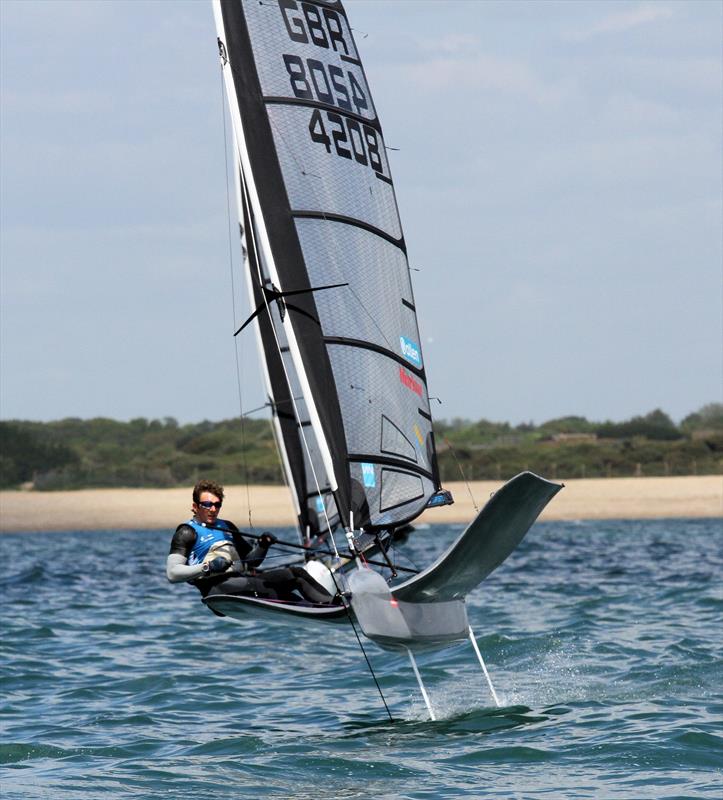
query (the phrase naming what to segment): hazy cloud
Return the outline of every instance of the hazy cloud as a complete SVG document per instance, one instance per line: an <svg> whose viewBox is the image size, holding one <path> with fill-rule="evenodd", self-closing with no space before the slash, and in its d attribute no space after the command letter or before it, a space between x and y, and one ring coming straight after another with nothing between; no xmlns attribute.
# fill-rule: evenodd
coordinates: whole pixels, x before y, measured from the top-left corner
<svg viewBox="0 0 723 800"><path fill-rule="evenodd" d="M423 38L417 37L414 40L420 50L429 52L458 54L462 51L478 50L480 46L480 37L476 35L465 33L446 33L434 38Z"/></svg>
<svg viewBox="0 0 723 800"><path fill-rule="evenodd" d="M415 83L419 91L489 91L519 95L541 104L557 104L570 94L572 83L568 81L546 82L528 64L521 60L505 59L492 55L479 53L471 56L440 57L405 65L400 68L406 81Z"/></svg>
<svg viewBox="0 0 723 800"><path fill-rule="evenodd" d="M663 20L671 19L674 13L671 5L644 3L628 10L614 12L603 17L596 22L586 27L571 31L564 35L568 41L584 41L600 35L625 32L638 27Z"/></svg>

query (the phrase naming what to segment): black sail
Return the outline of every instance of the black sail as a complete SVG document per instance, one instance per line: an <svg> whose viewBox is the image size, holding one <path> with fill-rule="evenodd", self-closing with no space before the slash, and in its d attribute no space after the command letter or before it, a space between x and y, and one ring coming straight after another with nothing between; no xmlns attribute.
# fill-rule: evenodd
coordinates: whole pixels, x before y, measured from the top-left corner
<svg viewBox="0 0 723 800"><path fill-rule="evenodd" d="M435 450L423 358L405 247L382 131L342 3L313 0L216 0L215 7L219 44L236 139L249 257L247 261L255 304L263 308L258 320L282 454L300 506L300 523L315 532L324 529L326 517L339 519L345 527L390 528L416 518L439 487Z"/></svg>

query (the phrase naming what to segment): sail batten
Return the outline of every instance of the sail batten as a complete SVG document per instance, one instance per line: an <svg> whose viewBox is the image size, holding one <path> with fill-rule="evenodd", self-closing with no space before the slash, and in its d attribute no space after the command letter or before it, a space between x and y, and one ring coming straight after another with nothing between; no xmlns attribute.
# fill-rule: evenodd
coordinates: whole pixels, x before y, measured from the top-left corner
<svg viewBox="0 0 723 800"><path fill-rule="evenodd" d="M391 347L391 343L387 342L387 347L381 346L373 342L348 337L332 336L326 336L324 340L328 346L337 345L369 350L384 356L395 361L403 367L421 378L424 378L424 370L409 362L404 356L392 351Z"/></svg>
<svg viewBox="0 0 723 800"><path fill-rule="evenodd" d="M406 248L403 237L395 238L384 231L356 218L328 212L295 209L292 213L294 217L300 219L319 219L330 222L338 222L359 228L367 231L386 240L391 244L396 246L406 254Z"/></svg>
<svg viewBox="0 0 723 800"><path fill-rule="evenodd" d="M337 524L389 529L419 515L439 485L425 370L403 235L383 134L359 55L342 3L332 0L215 0L215 13L225 80L237 145L246 229L251 231L256 254L248 260L253 304L262 309L257 319L275 423L287 479L293 483L300 527L316 533Z"/></svg>

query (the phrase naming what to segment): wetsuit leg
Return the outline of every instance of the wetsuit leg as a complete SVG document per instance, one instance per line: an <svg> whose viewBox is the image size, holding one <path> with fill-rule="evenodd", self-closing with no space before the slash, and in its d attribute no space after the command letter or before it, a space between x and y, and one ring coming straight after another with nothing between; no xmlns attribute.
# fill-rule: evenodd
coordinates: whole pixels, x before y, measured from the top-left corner
<svg viewBox="0 0 723 800"><path fill-rule="evenodd" d="M272 599L279 599L279 595L273 586L269 586L266 581L260 577L250 576L234 576L217 583L210 588L206 596L210 596L222 594L242 595L240 594L251 595Z"/></svg>
<svg viewBox="0 0 723 800"><path fill-rule="evenodd" d="M300 591L305 598L315 603L328 603L332 601L333 595L329 593L327 589L313 578L306 570L301 567L290 567L300 585Z"/></svg>
<svg viewBox="0 0 723 800"><path fill-rule="evenodd" d="M325 604L331 602L332 596L327 590L310 576L303 568L294 566L286 568L279 568L263 571L260 575L266 586L276 591L281 595L287 595L288 599L293 599L292 592L298 591L305 600L318 604Z"/></svg>

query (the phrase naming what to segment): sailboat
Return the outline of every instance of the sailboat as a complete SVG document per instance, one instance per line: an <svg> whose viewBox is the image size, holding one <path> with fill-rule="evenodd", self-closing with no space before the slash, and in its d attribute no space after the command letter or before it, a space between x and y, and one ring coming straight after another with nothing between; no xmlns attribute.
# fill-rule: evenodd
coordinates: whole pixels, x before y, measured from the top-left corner
<svg viewBox="0 0 723 800"><path fill-rule="evenodd" d="M261 614L327 621L355 620L364 634L383 648L414 651L472 638L464 598L515 549L543 508L562 486L525 471L502 486L448 550L420 573L390 583L390 570L371 570L363 557L373 550L385 561L387 544L429 507L448 504L453 498L441 487L424 360L408 261L382 129L346 12L339 0L213 0L218 46L234 139L236 190L245 277L254 312L236 333L249 326L256 330L274 431L287 483L291 489L302 542L326 541L329 552L307 561L309 572L341 599L325 607L241 596L213 596L203 601L216 613L235 619Z"/></svg>

